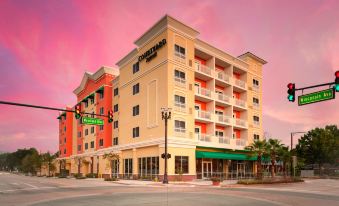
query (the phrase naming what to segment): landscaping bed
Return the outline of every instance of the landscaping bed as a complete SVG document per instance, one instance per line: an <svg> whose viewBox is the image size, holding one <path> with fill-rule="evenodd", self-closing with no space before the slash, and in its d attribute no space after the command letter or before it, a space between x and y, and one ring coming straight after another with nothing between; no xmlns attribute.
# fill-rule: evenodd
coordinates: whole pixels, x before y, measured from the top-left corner
<svg viewBox="0 0 339 206"><path fill-rule="evenodd" d="M295 177L295 178L273 178L255 179L248 179L238 180L237 184L251 185L252 184L271 184L288 183L303 182L305 181L300 178Z"/></svg>

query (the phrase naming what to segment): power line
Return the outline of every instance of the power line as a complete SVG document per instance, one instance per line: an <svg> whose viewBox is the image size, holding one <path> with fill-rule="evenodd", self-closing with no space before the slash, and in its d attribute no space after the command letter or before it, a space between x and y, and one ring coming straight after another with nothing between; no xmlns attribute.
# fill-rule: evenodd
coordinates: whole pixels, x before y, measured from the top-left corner
<svg viewBox="0 0 339 206"><path fill-rule="evenodd" d="M0 101L0 104L2 104L16 106L27 107L34 108L50 110L66 112L70 112L75 113L75 111L73 110L62 109L58 108L50 107L35 105L19 103L14 102ZM108 115L99 114L84 112L80 112L81 114L96 115L94 116L108 117Z"/></svg>

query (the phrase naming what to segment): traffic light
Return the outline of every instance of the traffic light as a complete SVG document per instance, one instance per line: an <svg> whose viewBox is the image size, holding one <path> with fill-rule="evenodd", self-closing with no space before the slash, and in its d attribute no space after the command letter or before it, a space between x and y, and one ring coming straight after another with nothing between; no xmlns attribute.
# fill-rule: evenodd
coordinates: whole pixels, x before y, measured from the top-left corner
<svg viewBox="0 0 339 206"><path fill-rule="evenodd" d="M335 81L335 85L334 88L335 86L335 91L338 92L339 92L339 71L336 71L335 74L335 78L336 76Z"/></svg>
<svg viewBox="0 0 339 206"><path fill-rule="evenodd" d="M294 83L290 83L287 85L288 89L288 99L290 102L294 102L295 100L295 85Z"/></svg>
<svg viewBox="0 0 339 206"><path fill-rule="evenodd" d="M76 119L80 119L82 115L81 114L81 105L79 104L75 106L75 117Z"/></svg>
<svg viewBox="0 0 339 206"><path fill-rule="evenodd" d="M108 112L108 121L109 123L113 122L113 112L114 111L110 110Z"/></svg>

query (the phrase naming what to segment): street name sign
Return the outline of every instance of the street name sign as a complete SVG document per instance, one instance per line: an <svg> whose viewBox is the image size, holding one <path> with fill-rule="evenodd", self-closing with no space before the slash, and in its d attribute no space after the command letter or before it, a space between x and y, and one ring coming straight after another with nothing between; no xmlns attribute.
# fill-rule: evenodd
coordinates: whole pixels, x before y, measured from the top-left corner
<svg viewBox="0 0 339 206"><path fill-rule="evenodd" d="M333 88L329 89L328 89L312 93L299 96L298 97L298 105L301 106L308 104L324 101L334 99L335 97L335 92Z"/></svg>
<svg viewBox="0 0 339 206"><path fill-rule="evenodd" d="M95 125L104 125L104 120L102 119L94 118L86 117L82 117L82 124Z"/></svg>

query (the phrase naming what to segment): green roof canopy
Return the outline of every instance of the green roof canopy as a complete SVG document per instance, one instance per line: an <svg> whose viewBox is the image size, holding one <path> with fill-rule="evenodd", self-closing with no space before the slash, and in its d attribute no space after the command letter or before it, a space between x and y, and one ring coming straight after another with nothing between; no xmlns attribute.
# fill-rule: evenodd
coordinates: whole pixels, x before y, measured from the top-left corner
<svg viewBox="0 0 339 206"><path fill-rule="evenodd" d="M237 160L253 160L251 161L257 160L257 157L249 157L248 155L244 154L231 153L215 152L214 152L196 151L196 158L205 158L220 159Z"/></svg>

